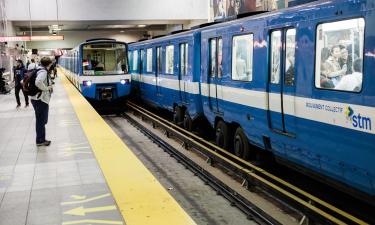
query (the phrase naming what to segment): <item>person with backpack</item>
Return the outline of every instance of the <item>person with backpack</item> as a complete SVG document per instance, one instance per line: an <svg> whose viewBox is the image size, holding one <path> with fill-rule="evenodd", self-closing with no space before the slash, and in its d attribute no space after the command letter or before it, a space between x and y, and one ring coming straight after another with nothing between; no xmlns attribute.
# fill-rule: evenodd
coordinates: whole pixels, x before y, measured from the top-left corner
<svg viewBox="0 0 375 225"><path fill-rule="evenodd" d="M36 68L29 76L28 82L31 82L27 85L31 87L34 85L39 90L38 93L30 97L35 112L36 122L36 146L49 146L51 143L51 141L45 139L46 134L45 129L45 125L47 124L48 120L49 104L51 96L52 91L53 91L52 87L52 83L48 75L48 72L52 64L51 58L45 57L41 58L41 65Z"/></svg>
<svg viewBox="0 0 375 225"><path fill-rule="evenodd" d="M15 62L17 63L15 67L14 68L14 75L15 89L15 93L17 104L16 108L17 107L18 109L21 105L19 94L21 89L25 99L25 107L28 107L29 105L29 99L27 94L25 94L22 88L22 82L24 78L26 71L25 67L21 59L19 59Z"/></svg>

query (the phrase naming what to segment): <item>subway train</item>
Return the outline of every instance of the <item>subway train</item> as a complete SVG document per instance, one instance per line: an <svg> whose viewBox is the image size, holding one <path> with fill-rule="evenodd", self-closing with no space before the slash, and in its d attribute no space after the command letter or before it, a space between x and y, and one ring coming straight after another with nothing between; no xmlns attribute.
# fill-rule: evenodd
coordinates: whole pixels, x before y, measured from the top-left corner
<svg viewBox="0 0 375 225"><path fill-rule="evenodd" d="M277 11L256 14L220 23L197 27L183 32L129 44L128 54L134 89L142 100L154 106L167 109L174 113L175 122L191 130L198 118L205 117L215 131L216 144L221 147L233 151L236 155L245 159L255 158L255 145L263 151L272 152L278 162L298 170L366 201L374 204L375 183L375 69L375 0L338 0L336 1L319 1Z"/></svg>
<svg viewBox="0 0 375 225"><path fill-rule="evenodd" d="M110 102L108 103L120 102L129 96L131 89L131 76L128 72L128 62L127 55L128 47L126 43L117 41L114 39L100 38L87 40L76 47L59 58L59 65L65 72L70 80L82 94L84 97L93 102Z"/></svg>

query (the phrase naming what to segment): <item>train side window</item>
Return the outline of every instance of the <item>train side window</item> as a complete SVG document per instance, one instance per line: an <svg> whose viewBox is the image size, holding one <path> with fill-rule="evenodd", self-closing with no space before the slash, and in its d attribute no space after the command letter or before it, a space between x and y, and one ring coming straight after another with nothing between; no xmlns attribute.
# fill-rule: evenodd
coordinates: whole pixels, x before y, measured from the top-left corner
<svg viewBox="0 0 375 225"><path fill-rule="evenodd" d="M285 60L284 75L285 73L284 81L285 85L289 86L293 86L294 85L295 73L295 45L296 47L295 41L296 33L296 29L288 29L286 32L286 43L285 56L286 56Z"/></svg>
<svg viewBox="0 0 375 225"><path fill-rule="evenodd" d="M146 51L147 56L146 57L146 71L148 72L152 72L152 48L148 48Z"/></svg>
<svg viewBox="0 0 375 225"><path fill-rule="evenodd" d="M138 50L134 50L133 53L133 71L137 72L138 67L137 69L138 64L137 66L138 62Z"/></svg>
<svg viewBox="0 0 375 225"><path fill-rule="evenodd" d="M233 37L232 48L232 80L247 81L252 81L252 74L253 52L253 34L245 34L247 35L243 35L235 36Z"/></svg>
<svg viewBox="0 0 375 225"><path fill-rule="evenodd" d="M187 43L183 43L181 44L180 45L180 75L187 75L188 69L188 45Z"/></svg>
<svg viewBox="0 0 375 225"><path fill-rule="evenodd" d="M156 58L157 56L156 60L157 62L156 61L157 65L157 73L159 73L159 75L162 71L162 56L161 56L162 54L161 47L157 47L156 50L156 55L157 53Z"/></svg>
<svg viewBox="0 0 375 225"><path fill-rule="evenodd" d="M174 46L172 45L168 45L170 46L166 46L166 55L165 70L166 74L173 74L174 72L173 68L174 66Z"/></svg>
<svg viewBox="0 0 375 225"><path fill-rule="evenodd" d="M273 84L279 84L280 78L280 67L281 57L282 33L280 30L276 30L271 33L270 54L271 60L270 58L271 65L270 63L271 69L270 67L271 72L270 77L270 82Z"/></svg>
<svg viewBox="0 0 375 225"><path fill-rule="evenodd" d="M319 24L317 27L316 35L315 83L315 87L323 89L329 89L354 92L360 92L362 88L362 84L363 72L362 74L363 62L364 36L365 22L363 18L358 18L346 20Z"/></svg>
<svg viewBox="0 0 375 225"><path fill-rule="evenodd" d="M223 46L222 42L222 38L221 37L217 39L218 44L217 53L218 70L217 72L218 74L217 73L218 78L222 78L222 46Z"/></svg>
<svg viewBox="0 0 375 225"><path fill-rule="evenodd" d="M144 64L143 66L144 60L144 49L141 49L140 54L140 73L143 73L144 71Z"/></svg>
<svg viewBox="0 0 375 225"><path fill-rule="evenodd" d="M210 56L209 60L210 67L210 71L209 73L211 77L215 77L217 69L217 58L216 49L217 51L216 42L216 38L212 38L214 39L210 39L209 44L210 42Z"/></svg>

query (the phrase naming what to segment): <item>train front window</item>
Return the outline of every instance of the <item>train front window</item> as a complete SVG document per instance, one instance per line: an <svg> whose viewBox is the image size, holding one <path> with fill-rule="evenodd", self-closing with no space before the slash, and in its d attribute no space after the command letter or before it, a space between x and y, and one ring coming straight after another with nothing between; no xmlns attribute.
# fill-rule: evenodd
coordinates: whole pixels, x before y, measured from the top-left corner
<svg viewBox="0 0 375 225"><path fill-rule="evenodd" d="M82 46L83 53L82 57L83 73L85 75L101 75L118 74L122 74L127 73L127 62L126 45L119 43L95 43L91 44L86 44Z"/></svg>
<svg viewBox="0 0 375 225"><path fill-rule="evenodd" d="M356 92L360 92L362 88L362 84L363 72L362 74L363 62L364 36L365 22L363 18L358 18L341 21L320 24L317 26L316 37L316 52L315 85L317 88Z"/></svg>

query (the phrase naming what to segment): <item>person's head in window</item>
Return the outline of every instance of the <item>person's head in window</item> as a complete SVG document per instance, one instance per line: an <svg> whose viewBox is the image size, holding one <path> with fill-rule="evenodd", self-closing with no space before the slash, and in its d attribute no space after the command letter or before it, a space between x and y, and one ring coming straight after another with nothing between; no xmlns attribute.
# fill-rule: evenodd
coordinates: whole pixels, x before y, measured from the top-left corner
<svg viewBox="0 0 375 225"><path fill-rule="evenodd" d="M341 54L341 50L339 45L336 45L332 47L330 53L331 56L336 60L338 60L340 58Z"/></svg>

